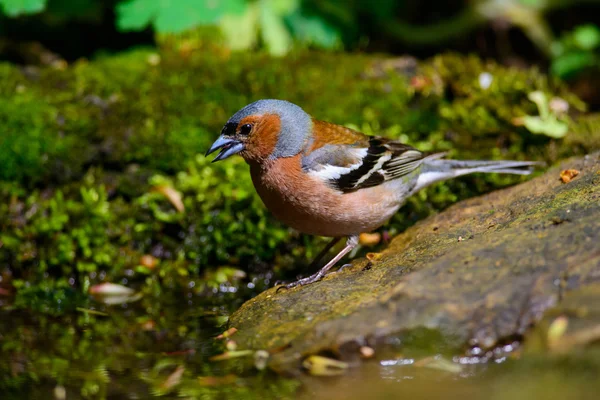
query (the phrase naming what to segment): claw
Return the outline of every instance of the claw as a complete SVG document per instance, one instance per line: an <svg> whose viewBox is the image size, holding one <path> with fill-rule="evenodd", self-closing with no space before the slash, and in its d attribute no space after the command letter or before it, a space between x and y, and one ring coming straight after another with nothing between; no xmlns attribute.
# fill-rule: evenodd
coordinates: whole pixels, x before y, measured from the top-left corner
<svg viewBox="0 0 600 400"><path fill-rule="evenodd" d="M325 275L320 271L312 275L298 280L294 282L288 284L284 286L286 289L290 289L299 286L301 286L313 283L321 280Z"/></svg>
<svg viewBox="0 0 600 400"><path fill-rule="evenodd" d="M287 285L280 285L276 290L276 294L279 293L280 290L283 289L288 289Z"/></svg>
<svg viewBox="0 0 600 400"><path fill-rule="evenodd" d="M291 289L298 286L302 286L316 282L321 280L326 274L322 273L320 271L312 275L284 285L279 286L276 290L276 294L277 292L278 294L281 289Z"/></svg>
<svg viewBox="0 0 600 400"><path fill-rule="evenodd" d="M319 281L324 277L329 269L335 265L338 261L355 247L357 246L358 242L358 236L350 236L347 240L346 246L331 260L322 268L316 273L310 276L300 279L296 281L280 287L276 291L277 294L281 288L291 289L292 288L309 284ZM335 244L334 242L331 243Z"/></svg>

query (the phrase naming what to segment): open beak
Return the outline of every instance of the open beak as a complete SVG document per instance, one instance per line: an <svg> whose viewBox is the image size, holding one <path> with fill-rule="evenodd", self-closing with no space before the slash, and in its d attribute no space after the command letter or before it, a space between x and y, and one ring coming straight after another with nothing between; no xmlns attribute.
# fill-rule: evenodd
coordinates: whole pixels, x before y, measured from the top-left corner
<svg viewBox="0 0 600 400"><path fill-rule="evenodd" d="M220 153L216 156L212 162L220 161L240 152L240 151L244 150L244 144L237 140L231 138L225 137L222 134L212 145L206 153L206 157L207 156L216 151L221 149Z"/></svg>

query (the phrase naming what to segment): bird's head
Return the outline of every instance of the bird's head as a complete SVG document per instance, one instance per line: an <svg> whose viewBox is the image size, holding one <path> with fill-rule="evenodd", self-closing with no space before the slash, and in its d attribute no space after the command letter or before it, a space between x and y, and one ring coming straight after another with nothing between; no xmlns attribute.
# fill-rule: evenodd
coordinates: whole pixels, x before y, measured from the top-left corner
<svg viewBox="0 0 600 400"><path fill-rule="evenodd" d="M254 102L246 106L234 114L227 122L223 128L220 135L207 152L206 156L220 149L220 153L216 156L213 162L225 159L235 154L240 154L246 161L258 163L283 157L291 157L300 153L311 140L312 124L312 118L298 106L287 101L281 100L266 99Z"/></svg>

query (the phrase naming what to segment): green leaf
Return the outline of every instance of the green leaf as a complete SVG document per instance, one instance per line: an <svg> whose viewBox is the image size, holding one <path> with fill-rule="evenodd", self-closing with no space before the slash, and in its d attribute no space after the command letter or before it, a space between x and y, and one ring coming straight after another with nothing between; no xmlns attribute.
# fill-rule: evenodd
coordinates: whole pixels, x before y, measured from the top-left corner
<svg viewBox="0 0 600 400"><path fill-rule="evenodd" d="M554 118L543 119L537 116L524 116L523 119L524 126L532 133L541 134L554 138L562 138L567 134L568 130L568 125L564 122L558 120Z"/></svg>
<svg viewBox="0 0 600 400"><path fill-rule="evenodd" d="M226 39L228 46L234 50L248 49L255 45L257 41L259 12L258 3L252 3L247 7L246 12L240 15L230 14L225 15L221 20L220 27Z"/></svg>
<svg viewBox="0 0 600 400"><path fill-rule="evenodd" d="M261 31L262 38L266 46L271 53L275 55L283 55L291 48L292 40L290 33L286 28L282 17L280 13L282 9L277 9L269 2L263 0L261 3L260 13Z"/></svg>
<svg viewBox="0 0 600 400"><path fill-rule="evenodd" d="M535 103L538 109L539 114L541 119L545 119L550 117L549 101L547 97L544 92L540 91L533 91L528 94L529 100Z"/></svg>
<svg viewBox="0 0 600 400"><path fill-rule="evenodd" d="M181 32L199 25L209 25L218 23L223 16L228 13L237 14L242 13L246 7L245 0L132 0L127 2L121 3L117 6L117 27L122 31L143 29L151 23L158 33L174 33Z"/></svg>
<svg viewBox="0 0 600 400"><path fill-rule="evenodd" d="M596 48L600 45L600 29L597 25L589 24L588 25L578 26L575 30L573 34L573 38L576 45L580 48L584 50L592 50Z"/></svg>
<svg viewBox="0 0 600 400"><path fill-rule="evenodd" d="M564 79L568 79L573 77L587 68L596 65L598 62L597 58L593 53L587 52L579 51L577 52L573 52L567 53L557 58L552 62L550 70L551 70L552 74Z"/></svg>
<svg viewBox="0 0 600 400"><path fill-rule="evenodd" d="M299 8L300 2L299 0L261 0L261 4L269 6L276 15L283 16L287 15L295 11Z"/></svg>
<svg viewBox="0 0 600 400"><path fill-rule="evenodd" d="M308 16L298 10L287 17L286 21L289 25L293 34L299 41L320 46L326 48L336 48L341 42L340 32L324 20L316 16Z"/></svg>
<svg viewBox="0 0 600 400"><path fill-rule="evenodd" d="M565 136L568 131L568 124L565 122L558 119L556 115L552 114L550 110L548 98L544 92L540 91L534 91L528 94L528 98L537 105L539 116L524 116L523 121L524 125L530 132L538 134L543 134L550 137L557 138L561 138Z"/></svg>
<svg viewBox="0 0 600 400"><path fill-rule="evenodd" d="M43 11L46 5L46 0L0 0L0 5L7 16L12 17L16 17L23 14L30 14L37 13Z"/></svg>
<svg viewBox="0 0 600 400"><path fill-rule="evenodd" d="M133 0L125 3L121 3L116 6L117 20L117 28L122 31L133 30L141 30L151 23L156 14L159 10L159 8L150 6L151 1L145 0Z"/></svg>

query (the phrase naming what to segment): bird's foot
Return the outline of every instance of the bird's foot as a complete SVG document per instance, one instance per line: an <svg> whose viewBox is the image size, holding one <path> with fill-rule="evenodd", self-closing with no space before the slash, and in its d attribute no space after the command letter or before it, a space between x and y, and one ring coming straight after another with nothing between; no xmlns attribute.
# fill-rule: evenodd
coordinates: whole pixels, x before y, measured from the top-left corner
<svg viewBox="0 0 600 400"><path fill-rule="evenodd" d="M310 276L298 280L289 284L279 287L276 292L283 288L290 289L299 286L310 284L318 281L322 279L326 274L328 270L332 267L343 257L355 247L358 243L358 235L354 235L349 237L348 238L345 247L338 254L316 273ZM334 244L336 242L331 242Z"/></svg>
<svg viewBox="0 0 600 400"><path fill-rule="evenodd" d="M302 286L310 284L321 280L325 275L325 274L320 271L316 273L307 277L299 279L299 280L278 287L277 292L282 289L291 289L298 286Z"/></svg>

